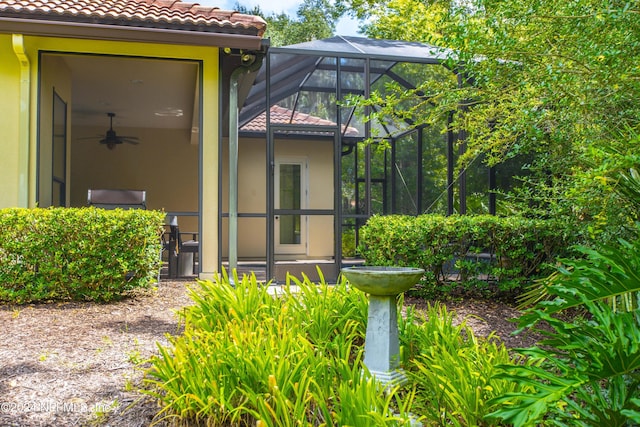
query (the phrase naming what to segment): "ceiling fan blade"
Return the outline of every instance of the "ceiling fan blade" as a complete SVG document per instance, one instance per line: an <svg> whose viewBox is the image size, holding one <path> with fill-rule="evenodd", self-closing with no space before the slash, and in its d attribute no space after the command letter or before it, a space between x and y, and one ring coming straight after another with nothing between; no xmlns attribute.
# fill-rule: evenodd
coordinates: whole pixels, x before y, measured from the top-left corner
<svg viewBox="0 0 640 427"><path fill-rule="evenodd" d="M99 140L99 144L106 145L110 149L114 149L116 145L119 145L125 143L136 145L140 143L139 138L134 136L123 136L117 135L116 131L113 128L113 118L115 117L115 113L106 113L109 117L109 128L106 133L100 136L92 137L88 137L78 138L79 140L84 139L88 139Z"/></svg>
<svg viewBox="0 0 640 427"><path fill-rule="evenodd" d="M92 136L75 138L75 140L79 141L88 140L97 140L104 139L104 135L95 135L97 136Z"/></svg>

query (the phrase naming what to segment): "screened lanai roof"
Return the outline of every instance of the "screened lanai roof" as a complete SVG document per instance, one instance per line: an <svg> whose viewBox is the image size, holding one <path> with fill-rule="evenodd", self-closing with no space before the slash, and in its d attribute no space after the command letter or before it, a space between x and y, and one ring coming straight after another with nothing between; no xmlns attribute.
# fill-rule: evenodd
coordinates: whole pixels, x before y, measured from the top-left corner
<svg viewBox="0 0 640 427"><path fill-rule="evenodd" d="M450 54L448 50L417 42L381 40L358 37L337 36L332 38L270 49L240 112L239 123L241 128L268 110L266 100L270 107L276 105L290 110L292 119L300 113L328 120L344 129L360 129L360 137L364 136L364 125L358 122L353 110L338 111L337 102L349 94L366 96L372 89L383 87L386 83L393 82L412 90L424 79L424 74L409 71L406 64L415 64L419 66L442 63ZM398 129L385 129L384 132L391 133ZM365 85L367 75L370 85Z"/></svg>
<svg viewBox="0 0 640 427"><path fill-rule="evenodd" d="M403 62L438 63L444 59L449 52L447 50L422 43L403 41L373 39L360 37L337 36L330 38L277 48L272 48L272 51L281 51L290 53L313 54L327 56L337 56L351 58L364 58Z"/></svg>

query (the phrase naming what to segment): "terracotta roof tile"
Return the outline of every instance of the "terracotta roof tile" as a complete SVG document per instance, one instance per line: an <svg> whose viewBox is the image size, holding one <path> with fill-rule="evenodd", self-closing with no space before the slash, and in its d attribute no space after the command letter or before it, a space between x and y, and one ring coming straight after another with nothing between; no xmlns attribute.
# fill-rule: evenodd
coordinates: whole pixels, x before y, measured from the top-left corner
<svg viewBox="0 0 640 427"><path fill-rule="evenodd" d="M259 17L202 5L174 0L0 0L0 16L15 16L23 18L58 20L119 25L125 25L213 32L233 33L262 36L266 28L266 22Z"/></svg>
<svg viewBox="0 0 640 427"><path fill-rule="evenodd" d="M293 111L284 107L273 105L270 110L270 120L271 124L286 124L305 125L328 126L336 126L335 122L307 114L298 112L293 113ZM266 132L266 112L263 112L240 128L242 131L253 132ZM358 130L352 127L348 127L346 131L345 135L350 136L358 136Z"/></svg>

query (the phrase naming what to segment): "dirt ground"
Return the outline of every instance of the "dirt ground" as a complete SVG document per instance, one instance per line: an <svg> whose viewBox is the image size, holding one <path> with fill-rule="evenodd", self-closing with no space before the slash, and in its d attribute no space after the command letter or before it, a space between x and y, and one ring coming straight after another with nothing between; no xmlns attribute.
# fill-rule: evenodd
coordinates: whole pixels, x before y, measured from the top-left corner
<svg viewBox="0 0 640 427"><path fill-rule="evenodd" d="M134 296L118 302L105 304L69 302L16 306L8 305L0 306L0 390L0 427L85 426L131 427L150 425L158 408L155 403L136 391L140 387L146 360L157 351L157 343L167 344L167 334L180 334L180 325L176 312L191 303L187 289L193 282L182 281L162 282L156 288L137 292ZM462 300L445 304L461 318L465 318L477 334L485 336L493 330L511 347L527 346L535 343L535 337L509 335L515 326L511 321L519 313L508 305L498 302L471 300ZM421 306L424 301L407 298L406 303Z"/></svg>

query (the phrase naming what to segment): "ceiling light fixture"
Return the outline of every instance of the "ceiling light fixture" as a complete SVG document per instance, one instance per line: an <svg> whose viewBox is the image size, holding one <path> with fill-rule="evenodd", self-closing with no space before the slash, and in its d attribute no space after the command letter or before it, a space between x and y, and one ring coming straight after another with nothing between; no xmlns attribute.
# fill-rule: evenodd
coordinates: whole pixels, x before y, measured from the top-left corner
<svg viewBox="0 0 640 427"><path fill-rule="evenodd" d="M183 110L178 108L169 108L169 107L154 112L154 115L160 117L182 117L184 114Z"/></svg>

